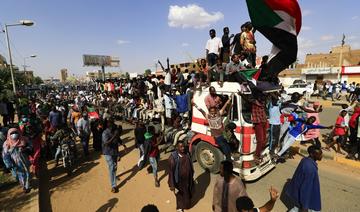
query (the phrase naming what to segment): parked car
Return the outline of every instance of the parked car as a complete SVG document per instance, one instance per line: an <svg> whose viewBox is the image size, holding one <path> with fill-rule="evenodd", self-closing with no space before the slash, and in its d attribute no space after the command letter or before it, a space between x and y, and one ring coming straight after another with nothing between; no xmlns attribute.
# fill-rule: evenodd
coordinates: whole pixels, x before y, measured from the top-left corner
<svg viewBox="0 0 360 212"><path fill-rule="evenodd" d="M303 83L299 84L295 84L288 86L290 87L285 87L285 90L288 95L292 95L291 94L296 92L300 94L305 94L308 89L311 93L312 95L313 91L313 86L309 84Z"/></svg>
<svg viewBox="0 0 360 212"><path fill-rule="evenodd" d="M302 80L295 80L294 79L293 84L306 84L306 82Z"/></svg>

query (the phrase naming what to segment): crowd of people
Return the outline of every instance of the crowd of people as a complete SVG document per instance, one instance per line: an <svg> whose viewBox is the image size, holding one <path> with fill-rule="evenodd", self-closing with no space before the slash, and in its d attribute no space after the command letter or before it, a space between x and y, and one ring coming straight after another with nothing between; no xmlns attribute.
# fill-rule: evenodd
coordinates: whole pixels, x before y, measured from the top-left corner
<svg viewBox="0 0 360 212"><path fill-rule="evenodd" d="M360 106L357 102L359 97L359 85L330 85L326 83L322 87L318 82L314 88L324 98L330 96L336 99L341 98L341 91L346 88L349 93L346 97L351 103L342 107L334 127L320 125L319 114L323 109L319 102L304 98L298 93L293 93L288 100L279 87L265 82L270 78L262 77L267 69L267 59L264 55L260 68L256 66L256 44L254 35L255 31L249 21L241 27L241 32L235 35L230 35L229 28L225 27L222 39L216 37L216 30L210 30L210 38L206 44L206 59L199 60L194 69L181 72L180 68L170 69L167 59L167 68L163 67L164 76L153 75L128 79L116 79L96 82L84 89L58 89L44 90L30 96L20 93L14 98L15 102L4 99L0 102L0 113L4 119L1 127L2 157L5 165L20 183L27 194L31 188L30 181L32 175L39 176L39 160L41 155L48 159L54 159L59 164L60 150L59 142L73 132L81 145L84 159L89 158L89 144L91 136L94 151L102 151L108 166L111 189L114 193L118 191L116 174L119 155L119 145L124 145L121 139L122 127L115 124L116 119L136 125L134 131L135 143L140 152L138 166L141 170L149 161L156 188L161 185L157 174L159 157L161 150L159 146L165 143L173 146L174 150L170 155L168 160L169 178L168 183L170 190L175 193L177 202L176 210L182 211L191 207L194 171L191 156L186 150L187 143L180 142L179 137L184 136L191 139L191 118L194 110L199 110L208 121L211 132L225 157L220 170L221 176L217 181L214 188L213 211L271 211L278 196L276 189L270 188L271 199L262 207L255 209L252 201L247 195L245 186L240 179L232 174L232 149L236 149L240 143L233 134L236 127L232 122L223 126L223 117L227 109L232 107L231 100L232 96L226 101L219 97L211 83L216 82L221 86L226 82L237 82L250 88L251 94L239 92L240 97L251 105L251 121L253 125L257 142L254 160L256 164L262 163L262 152L268 145L274 162L285 159L285 156L292 144L301 138L306 137L302 143L310 142L314 145L309 148L309 158L303 159L299 166L310 167L309 162L316 165L316 161L321 159L321 149L328 150L337 143L337 153L342 153L341 148L348 144L349 158L360 160ZM304 193L300 176L306 169L297 168L288 194L292 196L298 208L317 211L321 209L318 179L313 168L310 174L317 190L310 194ZM201 108L192 101L193 93L200 89L210 89L205 101L206 108ZM333 140L325 145L321 145L319 129L330 128ZM270 133L267 137L268 123ZM16 113L18 122L14 118ZM171 133L167 126L171 126Z"/></svg>

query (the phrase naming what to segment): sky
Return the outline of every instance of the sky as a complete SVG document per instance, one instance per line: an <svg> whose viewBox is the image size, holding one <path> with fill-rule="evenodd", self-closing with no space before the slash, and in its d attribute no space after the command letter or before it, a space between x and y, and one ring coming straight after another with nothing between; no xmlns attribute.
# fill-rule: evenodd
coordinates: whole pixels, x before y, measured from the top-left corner
<svg viewBox="0 0 360 212"><path fill-rule="evenodd" d="M34 20L35 25L30 27L18 26L9 28L13 60L17 66L22 67L24 58L34 54L38 57L26 59L26 63L35 75L45 78L53 77L59 78L61 69L66 67L71 75L84 76L87 71L97 70L97 67L83 67L82 54L90 54L115 56L120 58L120 68L106 68L106 71L115 71L144 73L145 68L155 70L155 64L158 59L165 63L167 56L171 63L187 62L205 56L205 44L209 37L207 32L213 27L217 32L217 36L221 38L223 27L228 26L231 33L238 33L241 25L249 19L245 0L191 0L174 1L156 0L1 0L0 24L2 28L7 24L15 23L24 19ZM351 45L353 49L360 49L360 0L300 0L299 3L302 11L303 19L302 29L298 38L299 46L298 59L303 63L306 53L329 53L330 47L341 44L342 34L346 35L346 43ZM255 33L259 56L269 54L272 44L259 33ZM0 54L8 58L5 34L0 32Z"/></svg>

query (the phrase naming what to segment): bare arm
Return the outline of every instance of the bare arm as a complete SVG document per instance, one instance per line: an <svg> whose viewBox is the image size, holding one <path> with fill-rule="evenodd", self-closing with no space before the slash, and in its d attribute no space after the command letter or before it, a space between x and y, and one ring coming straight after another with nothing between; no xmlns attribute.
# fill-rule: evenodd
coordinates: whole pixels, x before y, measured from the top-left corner
<svg viewBox="0 0 360 212"><path fill-rule="evenodd" d="M260 212L270 212L273 208L276 201L279 196L279 194L277 190L275 188L271 187L269 190L270 194L270 199L266 204L259 208Z"/></svg>
<svg viewBox="0 0 360 212"><path fill-rule="evenodd" d="M197 106L196 103L193 103L195 108L197 108L202 114L206 119L206 115L205 111Z"/></svg>
<svg viewBox="0 0 360 212"><path fill-rule="evenodd" d="M221 109L220 111L220 115L223 115L228 105L231 105L232 99L234 95L233 93Z"/></svg>

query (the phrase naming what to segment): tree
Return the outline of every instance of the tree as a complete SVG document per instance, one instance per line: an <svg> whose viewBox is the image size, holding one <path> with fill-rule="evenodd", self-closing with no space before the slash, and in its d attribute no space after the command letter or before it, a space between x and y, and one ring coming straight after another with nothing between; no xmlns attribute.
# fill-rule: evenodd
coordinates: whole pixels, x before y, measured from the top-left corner
<svg viewBox="0 0 360 212"><path fill-rule="evenodd" d="M33 81L35 85L39 85L43 83L42 77L41 79L39 76L36 76Z"/></svg>
<svg viewBox="0 0 360 212"><path fill-rule="evenodd" d="M125 77L126 79L130 79L130 74L127 72L125 72Z"/></svg>
<svg viewBox="0 0 360 212"><path fill-rule="evenodd" d="M151 75L151 70L150 69L146 69L144 73L145 78L146 77L150 75Z"/></svg>

